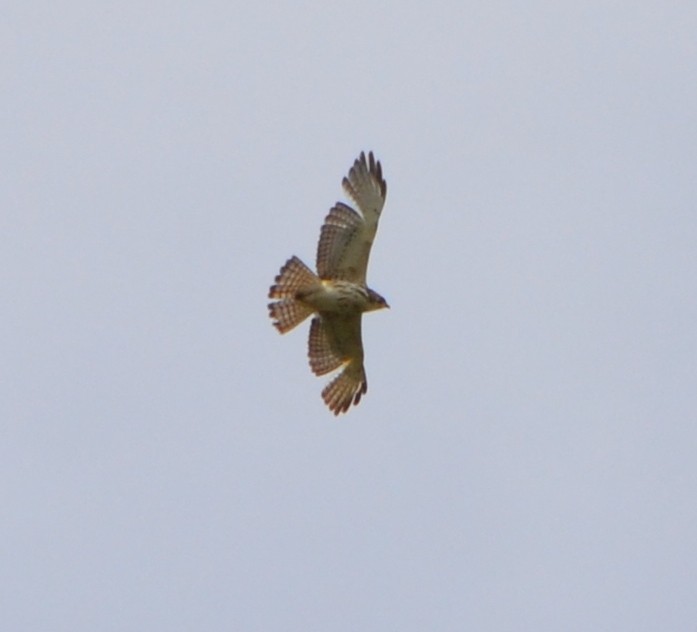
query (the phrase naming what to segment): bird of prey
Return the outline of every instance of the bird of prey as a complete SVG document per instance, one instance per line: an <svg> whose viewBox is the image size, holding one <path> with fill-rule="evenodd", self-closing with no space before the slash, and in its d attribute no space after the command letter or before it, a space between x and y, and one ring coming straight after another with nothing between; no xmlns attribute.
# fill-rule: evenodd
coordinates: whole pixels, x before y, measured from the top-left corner
<svg viewBox="0 0 697 632"><path fill-rule="evenodd" d="M386 197L387 186L382 176L382 167L370 151L367 158L362 151L342 182L344 191L356 204L361 213L341 202L337 202L326 217L321 230L316 256L317 275L294 255L284 264L269 291L269 298L276 299L269 304L269 312L275 326L282 335L313 315L309 335L309 363L314 374L319 376L342 369L322 391L323 400L335 415L347 411L352 404L358 404L367 389L361 329L362 313L388 307L386 300L366 285L368 259Z"/></svg>

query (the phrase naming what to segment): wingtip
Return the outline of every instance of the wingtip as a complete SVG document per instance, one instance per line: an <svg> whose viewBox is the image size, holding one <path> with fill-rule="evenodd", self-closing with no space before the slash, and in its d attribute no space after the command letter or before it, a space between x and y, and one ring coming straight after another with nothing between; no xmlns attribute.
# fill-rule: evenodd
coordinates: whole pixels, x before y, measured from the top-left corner
<svg viewBox="0 0 697 632"><path fill-rule="evenodd" d="M352 384L352 376L345 370L324 388L322 394L323 400L333 414L337 416L341 413L346 413L351 407L359 404L363 395L367 393L367 380L363 371L360 381L356 386Z"/></svg>

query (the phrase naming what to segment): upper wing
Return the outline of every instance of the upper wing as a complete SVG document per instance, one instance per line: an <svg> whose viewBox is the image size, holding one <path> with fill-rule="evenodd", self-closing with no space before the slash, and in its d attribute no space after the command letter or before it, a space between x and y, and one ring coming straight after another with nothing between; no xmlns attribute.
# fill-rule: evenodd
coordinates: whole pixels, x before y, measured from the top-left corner
<svg viewBox="0 0 697 632"><path fill-rule="evenodd" d="M377 229L379 218L385 202L387 186L382 176L381 162L375 160L372 152L366 157L363 151L341 183L345 191L354 201L361 212L361 215L347 205L339 202L329 212L322 227L317 252L317 270L320 277L326 279L343 279L358 283L365 284L367 267L370 251Z"/></svg>
<svg viewBox="0 0 697 632"><path fill-rule="evenodd" d="M367 392L367 382L363 364L364 356L361 335L361 314L348 316L323 314L313 319L310 330L309 343L309 356L311 368L315 374L321 375L343 366L343 370L322 390L322 396L326 404L335 415L347 411L351 404L358 404L362 395Z"/></svg>

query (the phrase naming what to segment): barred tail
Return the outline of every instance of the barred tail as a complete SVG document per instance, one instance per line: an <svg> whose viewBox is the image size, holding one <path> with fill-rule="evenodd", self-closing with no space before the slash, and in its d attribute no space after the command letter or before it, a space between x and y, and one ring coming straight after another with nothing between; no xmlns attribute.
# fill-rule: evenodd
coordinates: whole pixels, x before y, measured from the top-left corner
<svg viewBox="0 0 697 632"><path fill-rule="evenodd" d="M281 299L268 305L271 318L274 319L274 325L281 333L285 333L299 324L313 313L312 309L295 298L298 292L315 287L319 282L319 278L298 258L294 256L286 262L275 279L275 283L270 289L268 298Z"/></svg>

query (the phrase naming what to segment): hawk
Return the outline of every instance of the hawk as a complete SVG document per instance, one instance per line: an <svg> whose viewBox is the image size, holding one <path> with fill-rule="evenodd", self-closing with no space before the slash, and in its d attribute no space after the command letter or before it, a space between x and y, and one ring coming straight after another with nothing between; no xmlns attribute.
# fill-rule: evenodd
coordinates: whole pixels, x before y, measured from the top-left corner
<svg viewBox="0 0 697 632"><path fill-rule="evenodd" d="M335 415L347 411L352 404L358 404L367 387L361 331L362 313L388 307L386 300L366 285L368 259L386 197L387 186L383 178L381 165L370 152L367 158L362 151L342 182L343 189L358 207L360 213L347 204L337 202L326 217L320 233L316 261L316 274L294 255L284 264L269 291L269 298L276 300L268 305L274 325L281 334L286 333L312 315L309 336L309 363L314 374L319 376L341 369L322 391L323 400Z"/></svg>

